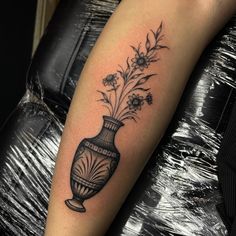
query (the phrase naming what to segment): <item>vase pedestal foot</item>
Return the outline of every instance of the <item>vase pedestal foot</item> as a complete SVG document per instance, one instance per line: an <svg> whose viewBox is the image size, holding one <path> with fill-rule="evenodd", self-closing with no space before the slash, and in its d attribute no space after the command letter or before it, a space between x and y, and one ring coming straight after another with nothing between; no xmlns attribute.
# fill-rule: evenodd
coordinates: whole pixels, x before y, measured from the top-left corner
<svg viewBox="0 0 236 236"><path fill-rule="evenodd" d="M69 199L65 201L65 204L71 209L78 212L86 212L86 210L81 201L78 200L73 198L74 199Z"/></svg>

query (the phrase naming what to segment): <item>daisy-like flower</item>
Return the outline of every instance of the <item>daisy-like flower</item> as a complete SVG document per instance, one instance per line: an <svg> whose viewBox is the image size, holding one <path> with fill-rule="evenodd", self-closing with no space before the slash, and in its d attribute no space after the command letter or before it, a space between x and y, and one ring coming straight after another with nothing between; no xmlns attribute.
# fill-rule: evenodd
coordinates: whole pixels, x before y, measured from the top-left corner
<svg viewBox="0 0 236 236"><path fill-rule="evenodd" d="M142 71L150 65L150 61L149 57L142 52L140 53L136 53L135 58L131 59L132 63L133 61L132 66L136 69L140 69Z"/></svg>
<svg viewBox="0 0 236 236"><path fill-rule="evenodd" d="M129 96L128 95L129 100L127 102L128 105L130 110L135 110L133 111L140 110L141 110L142 105L144 104L144 100L143 96L139 96L139 94L133 94Z"/></svg>
<svg viewBox="0 0 236 236"><path fill-rule="evenodd" d="M149 92L146 97L145 99L149 106L150 105L151 105L153 101L153 97L151 93Z"/></svg>
<svg viewBox="0 0 236 236"><path fill-rule="evenodd" d="M103 82L104 86L113 86L113 87L117 84L117 80L118 78L116 73L114 74L110 74L106 76L107 77L103 79Z"/></svg>

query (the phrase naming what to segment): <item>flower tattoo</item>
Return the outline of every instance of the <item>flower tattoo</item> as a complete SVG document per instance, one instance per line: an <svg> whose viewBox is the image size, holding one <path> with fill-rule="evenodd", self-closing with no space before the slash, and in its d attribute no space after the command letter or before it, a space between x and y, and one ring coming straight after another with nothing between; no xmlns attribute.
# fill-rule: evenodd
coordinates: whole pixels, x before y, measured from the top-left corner
<svg viewBox="0 0 236 236"><path fill-rule="evenodd" d="M104 91L98 91L102 97L98 100L108 109L109 115L103 116L103 125L99 133L93 137L83 139L78 146L74 156L71 169L70 182L72 197L64 202L69 209L79 212L86 212L86 202L84 207L84 201L94 196L101 191L112 176L118 166L121 155L118 148L115 143L115 138L118 130L124 125L124 121L131 120L136 122L139 117L139 112L143 111L145 106L153 104L153 96L151 92L150 81L156 74L150 72L150 65L159 60L158 54L159 50L167 47L161 44L163 38L162 31L162 22L156 31L150 31L146 36L145 45L140 43L137 47L131 46L133 52L131 56L126 59L125 65L120 65L118 70L107 75L102 81L104 87Z"/></svg>
<svg viewBox="0 0 236 236"><path fill-rule="evenodd" d="M150 65L150 61L147 55L144 55L143 51L142 53L138 54L138 53L134 56L136 57L130 60L133 62L132 66L136 69L140 69L138 70L142 71Z"/></svg>
<svg viewBox="0 0 236 236"><path fill-rule="evenodd" d="M146 41L142 46L141 42L137 47L131 46L133 52L131 57L126 58L126 62L123 66L119 65L119 69L109 74L101 80L104 87L104 91L98 91L102 97L98 100L108 109L109 115L103 116L103 125L99 133L93 137L83 139L78 146L74 156L71 168L70 182L72 197L66 200L65 203L69 209L79 212L86 212L86 208L83 201L87 200L100 192L112 176L118 166L120 158L120 153L115 143L115 138L118 130L124 125L124 121L132 120L136 122L139 117L139 112L143 111L145 106L153 104L153 96L151 92L151 87L147 84L157 75L150 72L150 65L159 60L158 56L158 52L162 49L167 47L161 44L163 38L162 31L162 22L156 31L151 30L146 36Z"/></svg>
<svg viewBox="0 0 236 236"><path fill-rule="evenodd" d="M118 80L117 75L116 73L114 74L110 74L103 79L103 82L104 86L113 86L114 87L117 83L117 78Z"/></svg>
<svg viewBox="0 0 236 236"><path fill-rule="evenodd" d="M149 92L146 97L146 99L145 99L149 106L150 105L151 105L153 101L153 97L151 93Z"/></svg>
<svg viewBox="0 0 236 236"><path fill-rule="evenodd" d="M158 53L160 49L169 48L161 44L161 42L164 37L162 33L163 24L162 26L162 22L156 31L151 30L146 36L146 40L144 46L140 43L137 47L131 46L134 52L134 54L131 58L127 58L125 67L120 65L119 64L120 69L115 72L108 75L103 79L103 85L107 87L112 87L105 91L97 91L103 96L99 101L103 102L103 104L108 110L111 117L122 122L125 120L131 119L135 121L139 120L138 112L141 110L145 103L149 105L153 105L153 96L151 92L149 87L146 87L146 83L157 74L145 73L145 72L149 67L152 63L159 61Z"/></svg>
<svg viewBox="0 0 236 236"><path fill-rule="evenodd" d="M130 110L132 110L136 111L137 110L141 110L142 105L144 104L144 100L143 96L139 96L139 94L135 95L137 94L133 94L127 97L130 99L127 102Z"/></svg>

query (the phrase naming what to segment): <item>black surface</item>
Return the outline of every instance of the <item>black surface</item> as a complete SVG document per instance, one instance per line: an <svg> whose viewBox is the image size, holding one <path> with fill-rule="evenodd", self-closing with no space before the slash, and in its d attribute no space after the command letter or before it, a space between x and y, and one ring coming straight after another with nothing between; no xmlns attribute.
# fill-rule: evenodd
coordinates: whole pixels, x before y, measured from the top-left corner
<svg viewBox="0 0 236 236"><path fill-rule="evenodd" d="M37 0L11 1L1 1L0 6L0 66L0 127L2 123L17 104L25 92L25 85L27 69L30 63L33 39L33 38Z"/></svg>

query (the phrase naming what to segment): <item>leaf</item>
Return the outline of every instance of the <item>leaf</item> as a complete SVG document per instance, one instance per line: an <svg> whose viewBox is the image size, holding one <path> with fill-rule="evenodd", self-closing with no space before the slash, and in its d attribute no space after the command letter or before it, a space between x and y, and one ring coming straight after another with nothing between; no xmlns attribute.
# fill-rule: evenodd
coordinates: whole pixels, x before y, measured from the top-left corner
<svg viewBox="0 0 236 236"><path fill-rule="evenodd" d="M144 74L142 73L137 73L139 74L134 74L131 78L130 76L130 80L134 80L138 78L140 76Z"/></svg>
<svg viewBox="0 0 236 236"><path fill-rule="evenodd" d="M117 71L122 78L123 78L124 74L125 73L119 70L117 70Z"/></svg>
<svg viewBox="0 0 236 236"><path fill-rule="evenodd" d="M156 42L156 34L152 29L151 31L153 34L153 36Z"/></svg>
<svg viewBox="0 0 236 236"><path fill-rule="evenodd" d="M169 49L169 47L161 45L158 45L158 50L163 49Z"/></svg>
<svg viewBox="0 0 236 236"><path fill-rule="evenodd" d="M103 105L104 107L108 109L110 116L112 113L110 107L106 105Z"/></svg>
<svg viewBox="0 0 236 236"><path fill-rule="evenodd" d="M132 120L134 120L136 122L138 121L136 120L138 118L137 116L136 119L135 119L136 118L132 116L128 116L121 119L121 121L123 121L127 119Z"/></svg>
<svg viewBox="0 0 236 236"><path fill-rule="evenodd" d="M126 61L127 65L127 68L124 75L124 78L126 81L127 77L127 76L130 72L131 67L129 61L129 56Z"/></svg>
<svg viewBox="0 0 236 236"><path fill-rule="evenodd" d="M110 103L108 96L106 95L107 94L101 91L97 90L97 92L101 93L103 97L104 98L100 100L105 100L102 102L109 103Z"/></svg>
<svg viewBox="0 0 236 236"><path fill-rule="evenodd" d="M149 34L147 34L146 40L146 44L145 44L147 52L149 51L151 44L149 38Z"/></svg>
<svg viewBox="0 0 236 236"><path fill-rule="evenodd" d="M136 117L130 116L128 116L127 119L130 119L135 121L136 122L138 121L134 118Z"/></svg>
<svg viewBox="0 0 236 236"><path fill-rule="evenodd" d="M151 63L159 61L159 59L150 59L150 62L153 62Z"/></svg>
<svg viewBox="0 0 236 236"><path fill-rule="evenodd" d="M123 67L121 65L117 65L119 66L121 70L117 70L117 74L118 72L120 76L124 81L125 83L127 76L127 74Z"/></svg>
<svg viewBox="0 0 236 236"><path fill-rule="evenodd" d="M127 69L130 69L129 58L129 56L126 61L127 65Z"/></svg>
<svg viewBox="0 0 236 236"><path fill-rule="evenodd" d="M118 85L109 90L106 91L109 92L117 90L120 86L121 85Z"/></svg>
<svg viewBox="0 0 236 236"><path fill-rule="evenodd" d="M162 21L159 27L155 33L155 39L157 40L161 32L163 27L163 24Z"/></svg>
<svg viewBox="0 0 236 236"><path fill-rule="evenodd" d="M96 101L101 101L105 103L108 103L107 100L103 99L100 99Z"/></svg>
<svg viewBox="0 0 236 236"><path fill-rule="evenodd" d="M138 54L139 54L139 48L135 48L134 46L130 45L131 48Z"/></svg>
<svg viewBox="0 0 236 236"><path fill-rule="evenodd" d="M131 90L132 92L138 90L145 92L149 91L150 89L151 88L146 89L141 87L136 87L138 88L135 88Z"/></svg>
<svg viewBox="0 0 236 236"><path fill-rule="evenodd" d="M140 79L138 81L134 87L135 88L141 85L142 85L148 81L152 76L157 75L155 74L152 74L148 75L144 77L143 77Z"/></svg>

